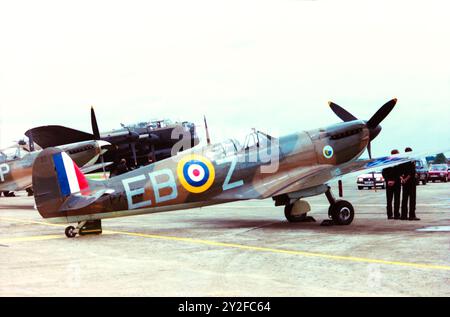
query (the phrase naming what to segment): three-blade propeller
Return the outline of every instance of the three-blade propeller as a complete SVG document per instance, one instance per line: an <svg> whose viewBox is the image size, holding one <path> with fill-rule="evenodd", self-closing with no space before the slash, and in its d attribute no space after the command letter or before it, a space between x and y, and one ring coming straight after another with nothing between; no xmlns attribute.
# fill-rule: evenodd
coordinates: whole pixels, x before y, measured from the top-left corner
<svg viewBox="0 0 450 317"><path fill-rule="evenodd" d="M366 125L369 131L369 142L367 148L370 160L372 158L371 149L371 141L376 138L382 129L380 124L389 114L397 103L397 99L395 98L385 103L367 122L366 120ZM346 110L333 102L329 102L329 106L335 114L345 122L356 120L359 120Z"/></svg>

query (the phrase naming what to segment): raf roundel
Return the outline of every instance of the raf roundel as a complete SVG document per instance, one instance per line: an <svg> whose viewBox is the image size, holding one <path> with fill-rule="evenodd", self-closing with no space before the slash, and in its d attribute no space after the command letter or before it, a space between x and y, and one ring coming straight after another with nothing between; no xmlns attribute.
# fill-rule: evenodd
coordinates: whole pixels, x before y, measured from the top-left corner
<svg viewBox="0 0 450 317"><path fill-rule="evenodd" d="M189 155L179 160L177 167L177 174L181 184L186 190L192 193L201 193L209 189L214 181L215 177L215 172L214 167L209 159L205 157L198 155Z"/></svg>
<svg viewBox="0 0 450 317"><path fill-rule="evenodd" d="M326 145L323 149L323 154L325 158L329 159L333 156L334 152L333 148L329 145Z"/></svg>

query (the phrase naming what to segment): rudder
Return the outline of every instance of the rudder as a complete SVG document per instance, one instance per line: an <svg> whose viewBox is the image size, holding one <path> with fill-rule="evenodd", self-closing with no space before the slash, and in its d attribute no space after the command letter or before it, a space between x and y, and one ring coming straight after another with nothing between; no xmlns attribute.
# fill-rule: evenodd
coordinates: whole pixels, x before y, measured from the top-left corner
<svg viewBox="0 0 450 317"><path fill-rule="evenodd" d="M59 149L53 148L47 148L40 153L34 161L32 173L32 181L36 206L39 212L43 218L60 217L65 215L61 213L61 207L69 196L75 193L89 191L89 183L78 167L67 154Z"/></svg>

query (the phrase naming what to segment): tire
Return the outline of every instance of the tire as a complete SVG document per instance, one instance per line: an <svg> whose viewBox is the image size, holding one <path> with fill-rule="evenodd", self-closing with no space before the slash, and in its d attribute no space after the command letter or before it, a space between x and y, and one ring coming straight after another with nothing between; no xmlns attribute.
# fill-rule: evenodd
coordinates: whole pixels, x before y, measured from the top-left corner
<svg viewBox="0 0 450 317"><path fill-rule="evenodd" d="M292 223L304 221L305 220L307 215L306 213L296 216L291 213L292 212L293 204L286 204L284 210L285 216L288 221Z"/></svg>
<svg viewBox="0 0 450 317"><path fill-rule="evenodd" d="M427 181L426 180L422 180L422 185L426 185L427 183Z"/></svg>
<svg viewBox="0 0 450 317"><path fill-rule="evenodd" d="M343 200L337 200L334 204L330 206L330 208L329 212L331 215L333 222L337 225L347 225L351 224L354 218L354 209L351 203L347 201Z"/></svg>
<svg viewBox="0 0 450 317"><path fill-rule="evenodd" d="M75 229L73 226L68 226L65 230L65 234L67 238L74 238L76 236Z"/></svg>
<svg viewBox="0 0 450 317"><path fill-rule="evenodd" d="M358 190L362 190L363 188L363 186L358 186Z"/></svg>

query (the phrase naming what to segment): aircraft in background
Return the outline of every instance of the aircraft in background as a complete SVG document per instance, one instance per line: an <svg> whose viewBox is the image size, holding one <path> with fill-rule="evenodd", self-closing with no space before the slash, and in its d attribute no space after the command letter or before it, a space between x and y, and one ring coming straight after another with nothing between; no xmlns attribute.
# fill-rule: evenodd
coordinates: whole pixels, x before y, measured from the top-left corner
<svg viewBox="0 0 450 317"><path fill-rule="evenodd" d="M12 196L13 192L25 189L30 195L32 192L31 188L32 182L32 167L35 160L41 151L39 150L30 152L29 149L34 149L31 141L28 147L22 141L17 144L0 151L0 191L6 196ZM75 163L81 167L83 172L90 172L91 170L101 168L101 166L95 164L99 157L107 151L104 147L110 144L104 141L85 141L77 143L68 144L57 147L58 149L67 153Z"/></svg>
<svg viewBox="0 0 450 317"><path fill-rule="evenodd" d="M302 198L325 194L329 202L329 216L335 225L349 225L354 219L354 208L349 201L335 199L327 182L348 173L397 164L411 160L411 158L394 156L372 159L370 142L382 131L380 124L395 106L397 100L393 99L384 105L367 121L358 119L334 103L330 103L330 108L345 122L318 129L286 135L277 139L259 131L255 131L248 135L242 146L235 140L195 148L179 153L175 156L129 172L111 179L100 181L87 180L69 160L61 149L47 148L40 155L33 168L33 183L36 206L41 216L50 222L63 223L78 223L77 227L69 226L65 232L67 237L74 237L78 234L101 233L101 219L193 208L242 200L272 198L277 206L284 205L285 216L289 222L305 221L311 206ZM357 160L367 148L369 155L369 160ZM268 173L274 161L277 167Z"/></svg>
<svg viewBox="0 0 450 317"><path fill-rule="evenodd" d="M25 132L25 135L31 139L42 148L53 147L65 144L91 140L104 140L112 145L103 157L104 162L111 162L106 168L114 174L116 167L122 158L126 159L129 168L133 168L146 165L170 157L172 148L180 139L182 135L181 133L190 135L190 147L197 145L199 141L196 132L195 124L188 122L176 123L172 123L168 120L159 120L139 123L126 126L121 123L122 129L101 133L100 134L95 113L93 108L91 108L91 119L92 133L85 132L58 125L52 125L36 127ZM97 163L101 163L100 159Z"/></svg>

